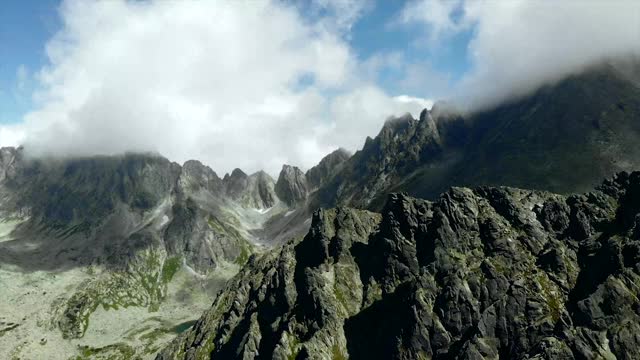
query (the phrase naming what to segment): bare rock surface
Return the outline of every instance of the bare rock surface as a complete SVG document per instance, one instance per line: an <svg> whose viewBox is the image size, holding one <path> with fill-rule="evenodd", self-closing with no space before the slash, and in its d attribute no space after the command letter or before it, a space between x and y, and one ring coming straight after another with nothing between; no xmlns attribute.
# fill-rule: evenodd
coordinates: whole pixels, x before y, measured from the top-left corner
<svg viewBox="0 0 640 360"><path fill-rule="evenodd" d="M632 359L640 357L640 301L640 172L619 174L587 194L564 196L544 192L502 187L452 188L433 202L393 193L380 214L347 208L316 211L307 237L260 256L255 256L217 297L212 306L194 326L161 352L157 359L373 359L451 359L513 358L524 359Z"/></svg>

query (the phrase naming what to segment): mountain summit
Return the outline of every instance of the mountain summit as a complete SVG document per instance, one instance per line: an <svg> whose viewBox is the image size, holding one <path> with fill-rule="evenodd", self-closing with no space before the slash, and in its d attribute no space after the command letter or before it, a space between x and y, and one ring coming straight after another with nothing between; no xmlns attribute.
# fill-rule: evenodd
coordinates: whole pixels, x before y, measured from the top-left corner
<svg viewBox="0 0 640 360"><path fill-rule="evenodd" d="M637 67L624 72L609 64L604 64L540 89L531 95L485 111L464 115L447 110L446 104L436 104L431 111L423 111L418 120L406 116L388 121L376 138L366 140L364 147L344 163L340 172L317 192L311 202L315 206L333 206L340 204L372 209L380 209L389 191L405 191L412 195L432 199L451 186L504 185L541 189L564 193L586 190L594 186L603 178L620 171L630 171L640 167L640 96L640 86L636 80L640 72Z"/></svg>

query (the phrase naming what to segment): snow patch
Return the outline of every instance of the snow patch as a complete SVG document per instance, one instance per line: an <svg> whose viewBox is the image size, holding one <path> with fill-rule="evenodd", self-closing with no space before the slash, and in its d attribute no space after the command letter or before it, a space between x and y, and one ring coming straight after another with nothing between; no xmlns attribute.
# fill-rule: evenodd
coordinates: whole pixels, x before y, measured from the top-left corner
<svg viewBox="0 0 640 360"><path fill-rule="evenodd" d="M251 209L261 214L265 214L270 211L273 207L268 207L270 208L261 209L257 208L253 208Z"/></svg>
<svg viewBox="0 0 640 360"><path fill-rule="evenodd" d="M287 217L295 212L295 210L289 210L291 211L287 211L284 215L284 217Z"/></svg>
<svg viewBox="0 0 640 360"><path fill-rule="evenodd" d="M169 221L169 217L167 215L163 215L163 216L158 226L159 229L165 226Z"/></svg>

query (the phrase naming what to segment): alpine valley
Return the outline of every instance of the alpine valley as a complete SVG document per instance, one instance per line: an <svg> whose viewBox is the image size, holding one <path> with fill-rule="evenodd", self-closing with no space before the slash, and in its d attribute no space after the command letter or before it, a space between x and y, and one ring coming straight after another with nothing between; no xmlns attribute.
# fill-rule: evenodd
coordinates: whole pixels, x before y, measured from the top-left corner
<svg viewBox="0 0 640 360"><path fill-rule="evenodd" d="M376 137L367 139L355 155L339 148L307 171L285 164L276 180L263 171L248 175L239 168L222 177L195 159L178 165L159 155L138 153L82 158L30 157L28 149L3 147L0 154L0 359L553 359L640 359L640 171L640 120L640 64L634 60L622 68L605 62L507 103L471 113L461 113L447 103L437 103L414 119L411 115L388 119Z"/></svg>

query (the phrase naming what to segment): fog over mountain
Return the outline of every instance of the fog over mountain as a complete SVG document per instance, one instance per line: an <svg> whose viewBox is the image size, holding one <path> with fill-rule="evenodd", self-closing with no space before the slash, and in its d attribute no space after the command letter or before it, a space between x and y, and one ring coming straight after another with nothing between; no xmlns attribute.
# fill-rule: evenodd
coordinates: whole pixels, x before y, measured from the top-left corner
<svg viewBox="0 0 640 360"><path fill-rule="evenodd" d="M523 0L503 1L472 1L466 0L446 1L415 0L405 8L399 20L402 24L424 24L423 42L432 46L438 43L450 41L456 36L468 31L472 32L469 45L472 67L452 89L448 95L467 110L483 109L529 93L546 84L552 84L571 74L575 74L603 60L631 54L640 57L640 4L636 1L527 1Z"/></svg>
<svg viewBox="0 0 640 360"><path fill-rule="evenodd" d="M176 162L197 158L223 173L239 167L251 172L264 169L276 176L285 161L310 168L327 153L341 146L354 149L362 145L363 135L374 135L386 116L411 112L417 114L425 105L425 100L403 97L395 99L358 72L359 63L343 36L342 27L333 26L334 22L348 23L339 4L328 2L317 5L338 8L315 20L305 19L297 8L282 2L89 2L72 0L63 2L60 8L63 27L47 44L46 52L51 64L35 73L39 86L35 96L38 107L25 116L24 123L2 128L0 142L3 146L23 143L32 155L87 155L120 153L126 151L158 151Z"/></svg>
<svg viewBox="0 0 640 360"><path fill-rule="evenodd" d="M156 151L179 163L196 157L222 174L238 167L250 173L262 169L275 176L284 162L308 168L318 162L323 155L339 147L352 151L361 148L363 138L376 134L386 117L410 112L415 116L432 103L431 98L455 100L466 109L482 108L522 95L611 55L640 53L640 10L636 1L596 2L540 2L410 1L388 26L417 26L415 48L427 48L442 45L467 31L470 70L439 88L433 77L416 69L415 59L387 56L379 51L368 57L357 55L350 40L350 28L372 7L368 1L316 1L312 7L318 16L310 17L296 2L88 2L71 0L62 2L59 11L63 26L46 45L47 66L27 73L21 68L21 77L35 81L34 108L17 124L0 126L0 145L25 145L31 155L78 156L121 153L127 151ZM379 81L380 75L391 68L418 86L415 94L391 94Z"/></svg>

